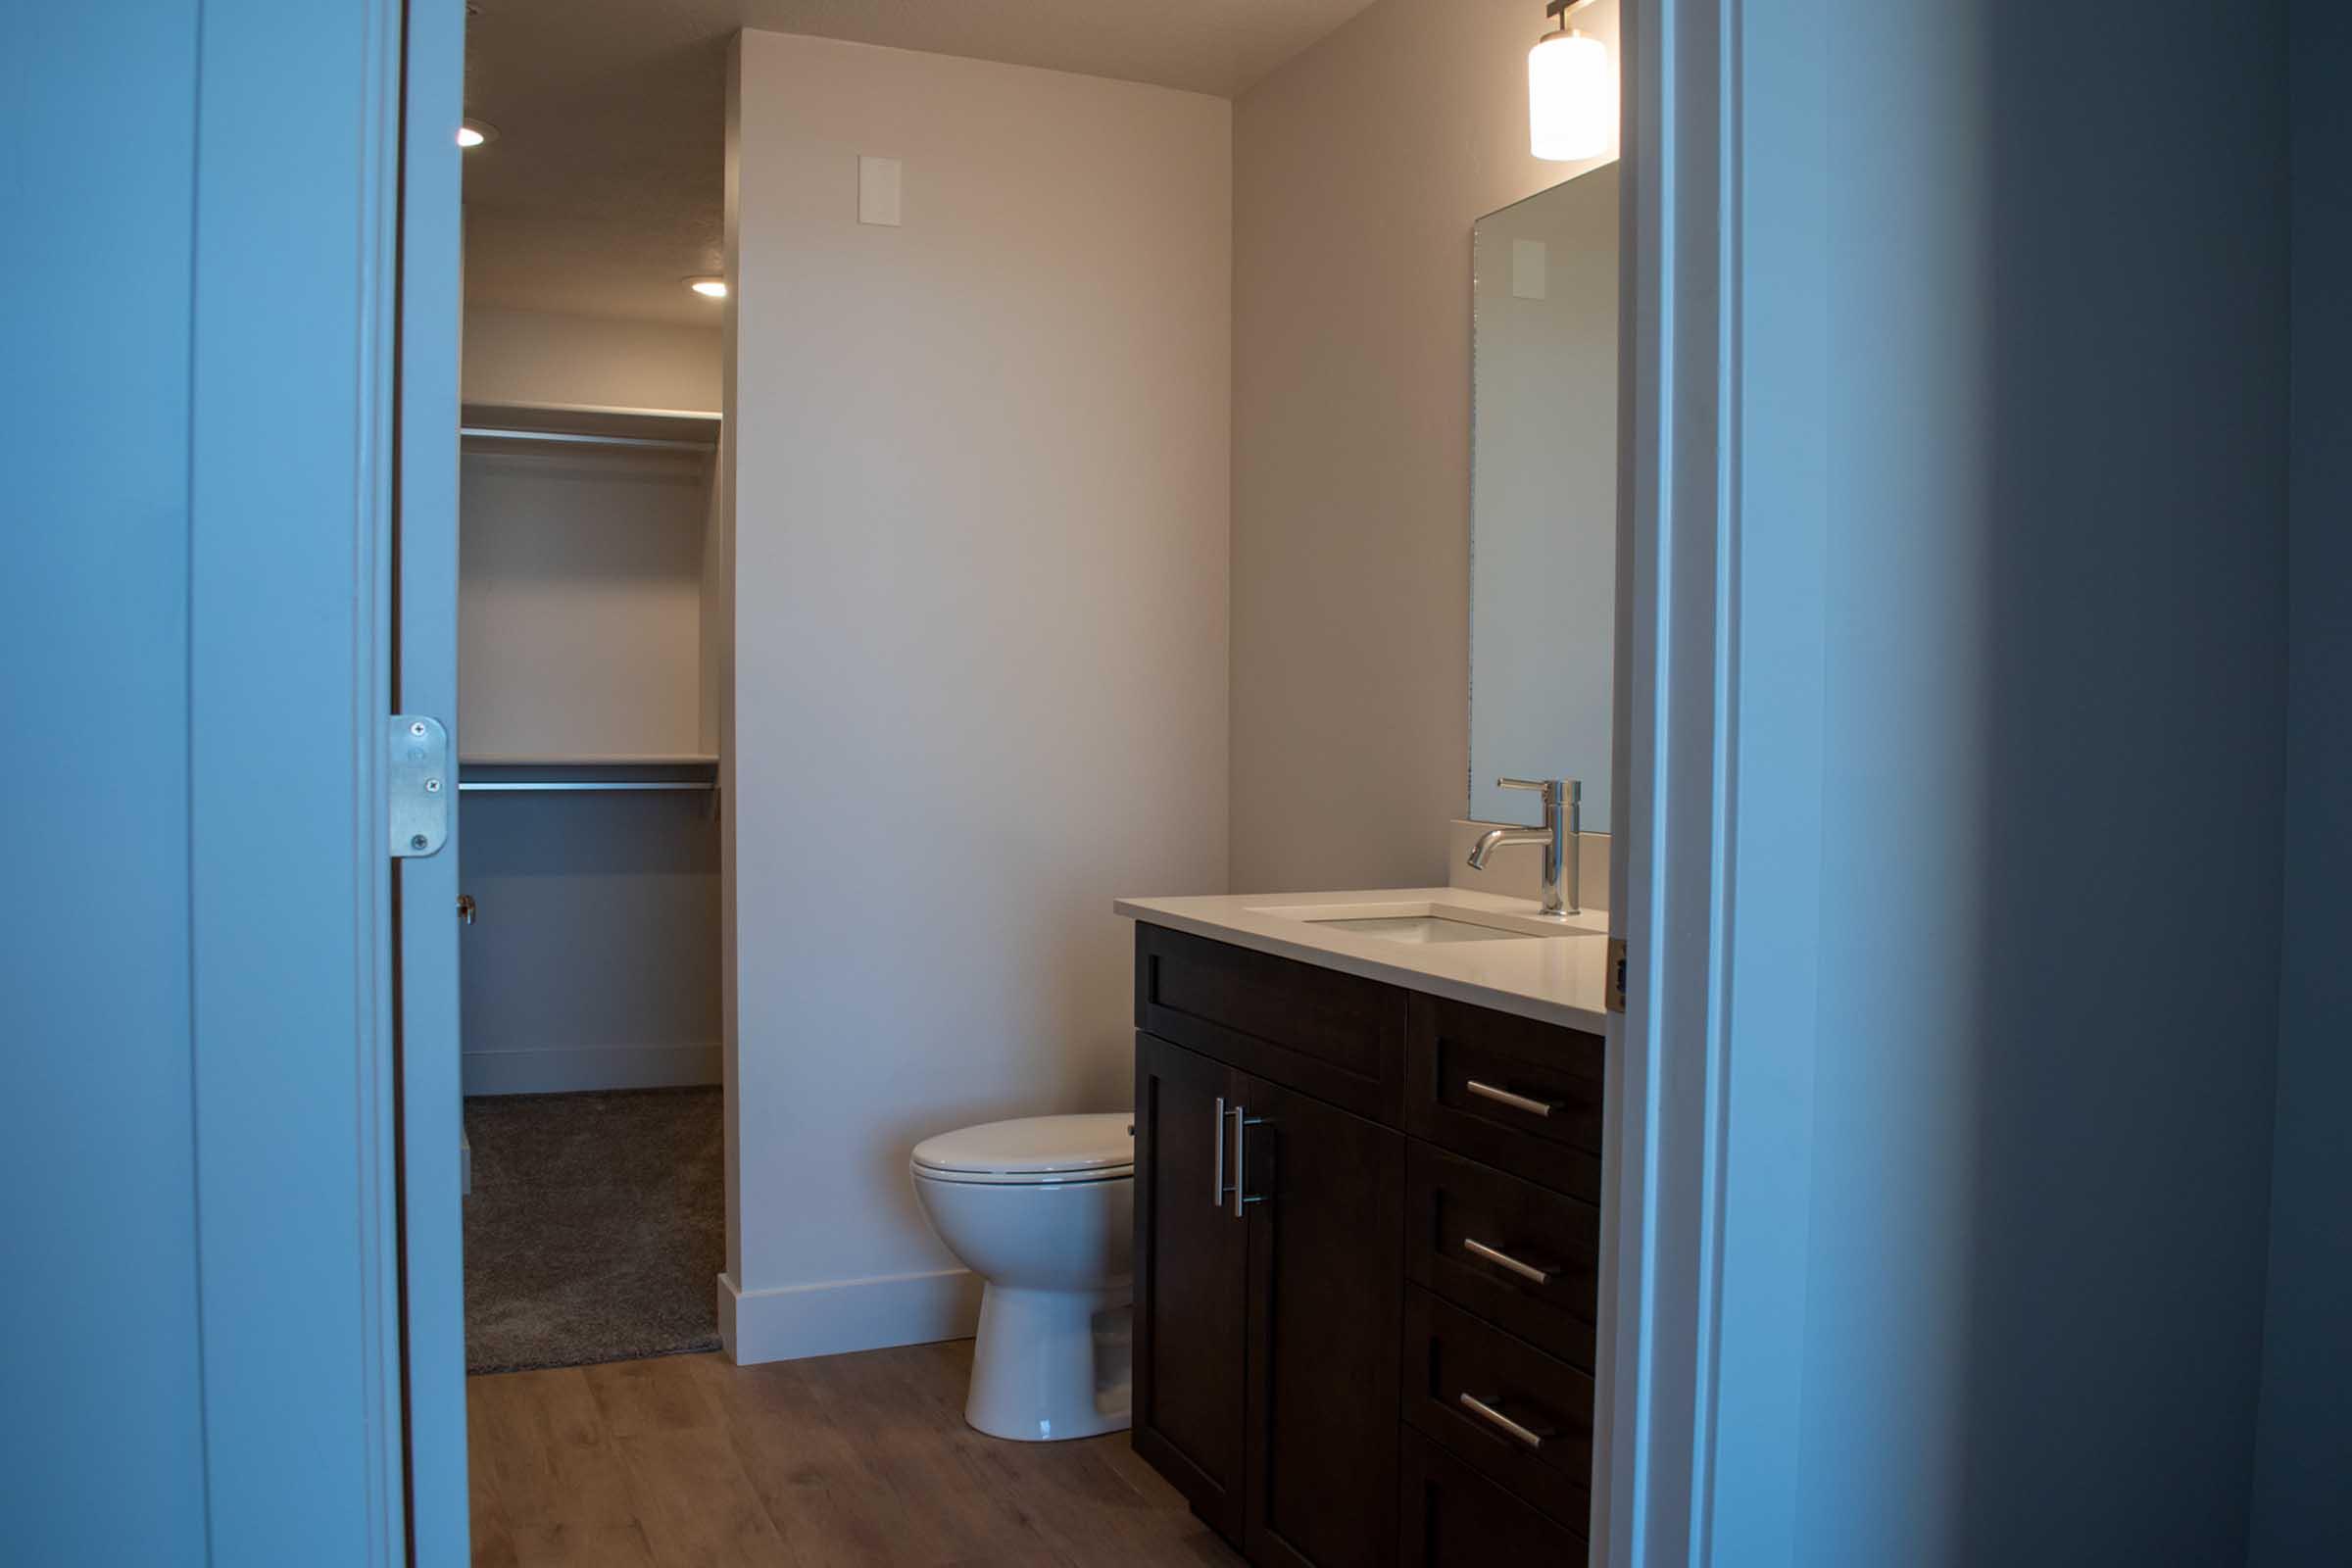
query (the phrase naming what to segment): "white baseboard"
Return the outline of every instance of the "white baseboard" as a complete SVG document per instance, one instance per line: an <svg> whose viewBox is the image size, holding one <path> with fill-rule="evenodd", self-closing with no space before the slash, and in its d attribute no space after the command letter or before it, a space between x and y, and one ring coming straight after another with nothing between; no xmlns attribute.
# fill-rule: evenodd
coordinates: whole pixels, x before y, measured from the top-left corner
<svg viewBox="0 0 2352 1568"><path fill-rule="evenodd" d="M976 1329L982 1281L966 1269L865 1278L745 1292L726 1274L717 1275L717 1303L721 1343L732 1361L744 1365L971 1337Z"/></svg>
<svg viewBox="0 0 2352 1568"><path fill-rule="evenodd" d="M559 1093L716 1085L721 1082L721 1046L714 1043L564 1050L466 1052L462 1059L462 1092L468 1096Z"/></svg>

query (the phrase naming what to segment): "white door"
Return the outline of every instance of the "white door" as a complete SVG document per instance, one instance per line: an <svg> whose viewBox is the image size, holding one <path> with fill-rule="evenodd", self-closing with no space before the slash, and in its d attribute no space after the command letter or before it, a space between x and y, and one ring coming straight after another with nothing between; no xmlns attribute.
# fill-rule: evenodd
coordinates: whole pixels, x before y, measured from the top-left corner
<svg viewBox="0 0 2352 1568"><path fill-rule="evenodd" d="M404 864L390 855L385 776L394 701L447 705L455 318L455 157L412 160L414 219L403 230L403 105L419 147L455 126L463 0L122 0L121 4L0 7L0 363L9 368L0 466L9 570L0 590L0 715L13 749L1 785L13 833L0 908L0 1445L10 1562L393 1566L464 1561L462 1366L456 1344L454 858Z"/></svg>

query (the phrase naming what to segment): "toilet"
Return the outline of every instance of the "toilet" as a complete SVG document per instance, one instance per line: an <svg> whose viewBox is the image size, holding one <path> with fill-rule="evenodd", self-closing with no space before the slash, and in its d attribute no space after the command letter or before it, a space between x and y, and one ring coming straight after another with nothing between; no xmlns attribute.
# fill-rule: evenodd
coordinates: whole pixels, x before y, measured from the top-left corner
<svg viewBox="0 0 2352 1568"><path fill-rule="evenodd" d="M1036 1117L984 1124L929 1138L914 1148L910 1167L916 1194L935 1235L985 1283L965 1418L972 1427L995 1437L1039 1442L1094 1436L1129 1427L1133 1159L1132 1115L1123 1113Z"/></svg>

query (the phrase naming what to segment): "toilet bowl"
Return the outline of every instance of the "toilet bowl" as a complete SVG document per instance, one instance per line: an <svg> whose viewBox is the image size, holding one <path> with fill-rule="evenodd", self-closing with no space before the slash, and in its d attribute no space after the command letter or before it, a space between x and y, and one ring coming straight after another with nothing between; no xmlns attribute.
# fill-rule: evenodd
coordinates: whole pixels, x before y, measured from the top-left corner
<svg viewBox="0 0 2352 1568"><path fill-rule="evenodd" d="M965 1418L973 1427L992 1436L1026 1441L1056 1441L1123 1430L1129 1426L1133 1158L1130 1114L1043 1116L986 1124L929 1138L914 1149L910 1166L916 1195L937 1237L985 1283Z"/></svg>

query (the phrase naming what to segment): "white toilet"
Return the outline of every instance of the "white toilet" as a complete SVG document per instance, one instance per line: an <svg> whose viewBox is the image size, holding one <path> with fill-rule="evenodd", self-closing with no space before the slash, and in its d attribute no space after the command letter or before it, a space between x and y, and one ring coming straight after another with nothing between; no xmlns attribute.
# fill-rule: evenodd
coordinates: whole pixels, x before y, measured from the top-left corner
<svg viewBox="0 0 2352 1568"><path fill-rule="evenodd" d="M1129 1426L1133 1172L1132 1116L1117 1113L1038 1117L979 1125L927 1139L914 1149L911 1163L914 1188L935 1234L985 1284L966 1416L971 1426L994 1437L1052 1442L1123 1430Z"/></svg>

